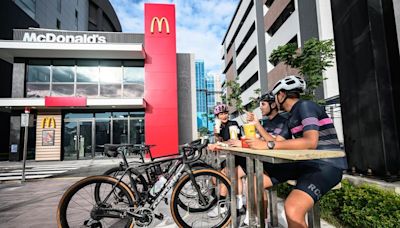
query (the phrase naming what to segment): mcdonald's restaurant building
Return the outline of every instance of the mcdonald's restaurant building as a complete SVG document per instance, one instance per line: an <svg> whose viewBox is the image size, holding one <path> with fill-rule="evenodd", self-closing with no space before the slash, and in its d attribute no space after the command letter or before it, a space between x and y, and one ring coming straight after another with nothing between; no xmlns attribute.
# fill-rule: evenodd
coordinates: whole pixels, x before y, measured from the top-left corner
<svg viewBox="0 0 400 228"><path fill-rule="evenodd" d="M9 97L0 98L0 110L3 114L0 121L9 123L9 147L0 151L8 153L9 160L20 160L22 156L24 137L24 128L20 126L22 113L27 112L33 117L33 123L28 129L28 158L38 160L65 160L88 159L103 157L104 144L152 144L156 145L152 151L155 156L163 156L177 153L179 144L192 140L195 135L195 95L194 54L176 54L175 7L169 4L145 4L144 34L101 32L85 32L39 29L14 29L14 40L0 40L0 58L14 65L12 75L6 76L11 78L11 93Z"/></svg>

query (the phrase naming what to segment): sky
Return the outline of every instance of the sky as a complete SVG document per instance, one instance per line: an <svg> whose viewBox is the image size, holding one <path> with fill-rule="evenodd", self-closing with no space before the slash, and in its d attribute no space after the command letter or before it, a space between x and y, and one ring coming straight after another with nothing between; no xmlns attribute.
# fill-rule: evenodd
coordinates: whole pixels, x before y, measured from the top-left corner
<svg viewBox="0 0 400 228"><path fill-rule="evenodd" d="M204 60L206 75L212 76L222 74L223 61L221 58L221 44L228 27L238 4L239 0L156 0L158 1L149 0L145 1L141 0L110 0L120 21L123 32L144 33L144 3L174 3L176 8L177 53L194 53L196 59L200 59Z"/></svg>

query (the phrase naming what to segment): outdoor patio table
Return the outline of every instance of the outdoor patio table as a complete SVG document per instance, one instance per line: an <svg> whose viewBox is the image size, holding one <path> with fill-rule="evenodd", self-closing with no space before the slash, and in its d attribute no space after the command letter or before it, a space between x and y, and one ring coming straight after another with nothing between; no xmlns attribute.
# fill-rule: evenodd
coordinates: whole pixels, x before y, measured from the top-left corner
<svg viewBox="0 0 400 228"><path fill-rule="evenodd" d="M264 201L263 192L264 191L263 184L263 162L266 162L274 164L281 163L286 163L299 161L320 159L327 158L345 157L345 153L342 151L320 150L258 150L246 148L230 147L224 147L217 152L218 153L226 154L228 171L232 186L237 185L236 175L234 175L234 168L235 164L234 157L239 156L246 157L247 171L247 177L254 177L254 170L256 171L257 195L258 202L257 200L258 212L257 210L258 223L255 219L255 191L254 178L247 178L248 182L248 198L249 222L249 227L265 227L265 212L263 201ZM232 224L238 224L236 198L236 191L234 187L231 187L231 195L233 196L231 200L231 208ZM274 227L278 226L277 204L275 196L275 202L271 202L272 208L270 208L270 226Z"/></svg>

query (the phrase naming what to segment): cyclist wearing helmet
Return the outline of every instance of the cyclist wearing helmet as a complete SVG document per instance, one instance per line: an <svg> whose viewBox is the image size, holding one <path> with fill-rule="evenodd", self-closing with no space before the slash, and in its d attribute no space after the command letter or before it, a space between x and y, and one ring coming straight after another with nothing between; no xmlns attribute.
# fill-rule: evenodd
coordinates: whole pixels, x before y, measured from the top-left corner
<svg viewBox="0 0 400 228"><path fill-rule="evenodd" d="M217 142L224 142L232 146L233 145L237 146L237 145L241 144L240 140L234 140L230 139L229 128L231 126L237 126L238 129L240 129L238 123L235 121L229 120L229 113L228 106L224 104L218 104L214 109L215 117L221 121L221 125L218 133L214 132L215 137ZM244 157L240 157L236 156L235 161L236 172L238 183L237 188L238 209L241 209L243 205L243 196L242 198L243 188L242 179L245 175L246 164L246 160ZM220 208L216 207L206 214L211 218L219 216L221 212L220 210L224 211L227 210L224 206ZM220 165L222 170L220 171L226 175L226 161L223 161ZM226 189L220 189L220 194L222 198L227 195ZM207 149L213 150L217 148L217 144L209 144ZM242 137L240 131L238 133L238 138Z"/></svg>
<svg viewBox="0 0 400 228"><path fill-rule="evenodd" d="M275 137L280 134L283 134L283 130L288 129L285 125L287 118L283 117L282 115L278 113L278 107L276 103L275 104L275 99L273 95L269 92L261 96L260 101L260 109L263 117L267 117L261 120L261 124L253 113L247 113L248 121L255 124L257 130L261 136L261 137L265 139L267 134L271 135ZM290 134L284 136L288 138L292 135L287 130L284 134Z"/></svg>
<svg viewBox="0 0 400 228"><path fill-rule="evenodd" d="M217 119L221 121L220 130L219 128L219 133L214 133L216 140L217 141L221 142L230 140L229 127L232 126L237 126L237 129L240 129L238 123L235 121L229 120L229 113L228 106L224 104L220 104L214 107L214 114ZM239 130L239 132L239 138L241 135Z"/></svg>
<svg viewBox="0 0 400 228"><path fill-rule="evenodd" d="M283 117L279 112L277 104L275 103L275 99L271 92L268 92L261 96L259 100L260 100L260 107L261 113L264 118L260 122L255 114L250 112L247 113L247 120L255 125L258 132L262 138L257 140L261 140L265 142L265 138L271 136L275 137L281 134L286 136L284 137L290 138L291 136L290 132L287 129L286 122L287 124L287 118ZM249 215L247 210L246 215L244 220L244 224L248 225L249 221ZM265 193L264 198L264 206L267 211L267 197ZM264 173L264 179L266 179L264 183L268 181L268 176ZM264 169L267 169L269 163L264 163ZM269 187L268 185L264 187Z"/></svg>
<svg viewBox="0 0 400 228"><path fill-rule="evenodd" d="M286 125L294 137L293 139L281 134L276 137L266 136L266 142L251 140L246 140L250 147L256 149L319 149L340 150L338 138L332 121L328 116L322 107L311 101L300 99L300 95L306 88L305 81L298 76L287 76L276 83L272 91L279 108L291 114ZM282 164L275 164L265 169L269 177L264 182L264 186L269 187L292 179L297 180L296 185L287 198L285 202L285 212L289 227L307 227L305 220L305 214L312 208L314 203L316 202L333 187L341 181L343 169L347 169L346 158L334 158L332 159L325 159Z"/></svg>

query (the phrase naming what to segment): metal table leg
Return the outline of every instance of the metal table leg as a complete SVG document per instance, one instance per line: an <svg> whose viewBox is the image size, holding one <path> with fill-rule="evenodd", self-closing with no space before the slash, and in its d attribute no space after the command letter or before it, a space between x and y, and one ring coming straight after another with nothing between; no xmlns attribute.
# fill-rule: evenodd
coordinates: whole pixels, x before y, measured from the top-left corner
<svg viewBox="0 0 400 228"><path fill-rule="evenodd" d="M227 165L228 177L230 178L231 182L231 214L232 224L231 222L232 227L237 227L239 226L238 222L239 224L237 213L237 203L236 194L237 196L236 189L237 181L236 177L235 166L235 156L229 153L227 155Z"/></svg>
<svg viewBox="0 0 400 228"><path fill-rule="evenodd" d="M263 228L265 227L265 217L264 198L264 194L263 175L263 164L260 160L256 159L255 160L255 164L257 184L257 199L258 211L257 216L258 214L259 223L260 227Z"/></svg>
<svg viewBox="0 0 400 228"><path fill-rule="evenodd" d="M278 227L278 218L277 199L277 188L278 187L274 186L269 189L269 202L270 220L270 227Z"/></svg>
<svg viewBox="0 0 400 228"><path fill-rule="evenodd" d="M256 227L257 225L255 218L255 192L254 173L254 166L253 159L248 157L246 157L247 174L248 188L248 206L247 210L249 211L249 226L252 227Z"/></svg>

